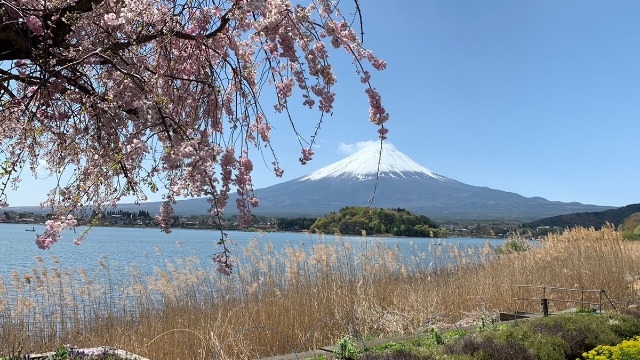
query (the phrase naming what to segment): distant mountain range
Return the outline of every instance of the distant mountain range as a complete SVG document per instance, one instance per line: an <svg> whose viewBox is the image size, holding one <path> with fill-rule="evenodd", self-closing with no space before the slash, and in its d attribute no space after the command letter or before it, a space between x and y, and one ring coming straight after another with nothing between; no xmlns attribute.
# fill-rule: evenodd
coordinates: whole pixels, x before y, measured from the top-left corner
<svg viewBox="0 0 640 360"><path fill-rule="evenodd" d="M528 198L517 194L484 187L472 186L438 174L419 164L390 144L385 144L380 158L380 147L375 145L363 149L344 159L299 178L255 191L260 199L260 206L254 213L263 215L280 214L289 216L308 215L322 215L348 205L367 206L375 187L379 159L380 168L376 193L373 206L381 208L404 208L418 214L425 215L433 219L490 219L503 218L523 220L532 220L556 215L587 211L602 211L610 207L551 201L538 197Z"/></svg>
<svg viewBox="0 0 640 360"><path fill-rule="evenodd" d="M439 221L453 219L506 219L528 221L559 215L581 212L594 212L606 210L613 207L551 201L538 197L525 197L515 193L470 185L440 175L417 163L390 144L385 144L380 157L380 145L367 147L350 156L302 177L254 191L260 200L260 206L252 211L257 215L281 217L313 217L320 216L347 206L368 206L375 189L376 193L372 206L380 208L403 208ZM208 208L206 199L179 200L174 212L179 215L205 214ZM153 214L158 212L160 203L145 203L140 205L126 204L119 205L118 209L130 211L145 210ZM232 215L238 212L230 205L225 211L225 215ZM378 164L381 169L377 178Z"/></svg>
<svg viewBox="0 0 640 360"><path fill-rule="evenodd" d="M598 212L583 212L556 216L537 220L526 224L527 227L534 228L541 226L551 226L565 228L579 227L593 227L597 229L601 228L604 224L609 223L617 227L626 219L634 213L640 213L640 204L633 204L622 207Z"/></svg>

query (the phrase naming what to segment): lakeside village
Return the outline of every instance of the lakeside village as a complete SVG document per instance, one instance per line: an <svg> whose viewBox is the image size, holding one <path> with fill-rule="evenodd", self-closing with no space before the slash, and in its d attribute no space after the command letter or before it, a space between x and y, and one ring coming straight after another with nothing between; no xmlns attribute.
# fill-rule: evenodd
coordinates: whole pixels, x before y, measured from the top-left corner
<svg viewBox="0 0 640 360"><path fill-rule="evenodd" d="M422 215L416 216L403 209L376 209L381 215L380 220L374 221L375 229L369 227L352 214L360 208L346 207L338 213L333 212L322 218L291 218L254 216L251 227L240 227L235 216L224 217L219 225L208 215L174 216L172 227L177 228L209 230L223 228L227 230L276 232L274 231L299 232L340 233L346 235L363 235L362 227L369 228L365 233L371 235L379 234L384 235L420 237L471 237L504 238L516 235L525 235L529 237L543 236L550 232L562 232L560 227L541 226L534 229L523 228L523 224L513 221L482 221L450 222L438 225ZM157 228L158 224L154 216L147 211L141 210L137 212L115 210L78 218L80 225L94 224L92 226ZM36 231L35 225L43 225L48 218L49 214L6 210L0 214L0 223L25 224L26 231ZM396 216L389 216L390 212ZM400 213L401 219L397 220Z"/></svg>

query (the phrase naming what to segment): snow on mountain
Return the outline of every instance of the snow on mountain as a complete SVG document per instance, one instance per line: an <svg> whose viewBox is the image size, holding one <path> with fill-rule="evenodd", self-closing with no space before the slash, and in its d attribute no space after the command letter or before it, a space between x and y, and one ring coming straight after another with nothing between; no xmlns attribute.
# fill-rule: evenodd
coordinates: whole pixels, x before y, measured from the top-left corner
<svg viewBox="0 0 640 360"><path fill-rule="evenodd" d="M435 219L513 219L526 222L563 214L603 211L610 207L551 201L538 197L528 198L515 193L466 184L437 174L418 164L389 144L384 144L381 159L380 178L376 179L380 150L379 146L368 147L342 160L297 179L255 190L257 196L260 200L260 206L252 211L257 215L276 217L319 217L347 206L374 206L378 208L401 208ZM175 206L175 215L206 214L210 206L206 198L180 200ZM122 210L132 211L145 210L156 215L161 203L147 203L142 205L118 206ZM231 200L225 209L224 215L233 215L238 213L235 202ZM375 190L374 203L369 202Z"/></svg>
<svg viewBox="0 0 640 360"><path fill-rule="evenodd" d="M404 178L410 174L414 175L419 173L438 180L444 180L445 178L434 173L426 167L420 165L388 143L383 143L382 156L380 156L380 146L376 145L368 146L342 160L315 171L299 179L300 181L311 180L319 180L324 178L337 177L354 177L360 179L367 179L375 176L378 171L378 161L380 158L380 172L381 176L399 177Z"/></svg>

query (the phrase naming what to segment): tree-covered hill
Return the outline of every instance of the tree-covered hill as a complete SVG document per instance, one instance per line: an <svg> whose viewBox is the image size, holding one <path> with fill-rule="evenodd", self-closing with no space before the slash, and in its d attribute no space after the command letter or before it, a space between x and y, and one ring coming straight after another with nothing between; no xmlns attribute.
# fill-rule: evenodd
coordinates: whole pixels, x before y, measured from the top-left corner
<svg viewBox="0 0 640 360"><path fill-rule="evenodd" d="M634 213L640 212L640 204L633 204L622 207L598 212L583 212L551 217L538 220L525 224L525 227L534 228L541 226L556 226L565 228L578 226L585 227L593 227L597 229L601 228L606 223L610 223L617 227L619 225L628 217Z"/></svg>
<svg viewBox="0 0 640 360"><path fill-rule="evenodd" d="M640 212L636 212L638 213L634 213L628 217L619 225L618 230L622 232L623 238L635 240L640 240Z"/></svg>
<svg viewBox="0 0 640 360"><path fill-rule="evenodd" d="M396 236L427 237L442 237L446 236L446 230L440 229L438 225L427 217L423 215L416 215L404 209L399 208L391 209L384 209L360 207L344 207L338 213L332 212L325 216L317 219L310 227L310 231L321 233L336 233L354 235L359 235L364 232L369 235L377 235L390 234Z"/></svg>

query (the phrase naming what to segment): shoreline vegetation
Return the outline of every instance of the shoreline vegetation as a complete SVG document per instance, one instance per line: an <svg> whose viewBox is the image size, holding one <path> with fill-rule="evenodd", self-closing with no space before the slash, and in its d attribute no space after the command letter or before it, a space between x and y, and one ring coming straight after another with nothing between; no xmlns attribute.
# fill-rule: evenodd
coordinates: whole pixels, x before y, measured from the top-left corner
<svg viewBox="0 0 640 360"><path fill-rule="evenodd" d="M355 235L380 235L389 234L393 236L426 237L435 238L448 237L448 231L440 226L424 215L416 215L405 209L401 208L386 209L359 207L344 207L338 212L332 212L325 216L317 219L309 228L309 232L324 233L335 233Z"/></svg>
<svg viewBox="0 0 640 360"><path fill-rule="evenodd" d="M523 284L585 289L603 289L618 309L638 307L640 294L640 242L627 241L611 226L599 230L576 228L550 235L533 245L526 240L516 239L498 250L489 246L471 248L432 246L429 251L443 260L432 262L430 254L400 251L381 242L361 247L338 238L332 243L318 244L308 251L289 246L278 252L268 243L254 242L243 251L243 262L237 264L238 273L228 277L207 271L194 259L167 259L165 269L157 269L154 275L146 277L131 271L129 284L120 290L125 296L113 297L112 275L106 265L101 279L86 272L40 266L27 273L14 272L0 287L0 355L10 355L45 352L67 343L78 348L106 345L125 350L150 359L236 359L259 358L314 349L335 343L345 336L370 339L425 332L432 328L447 329L476 324L493 318L501 311L539 311L540 301L517 301L514 286ZM560 311L573 305L553 302L551 311Z"/></svg>
<svg viewBox="0 0 640 360"><path fill-rule="evenodd" d="M454 221L440 225L424 215L416 215L405 209L399 208L388 209L357 207L346 207L318 218L296 217L270 217L253 215L253 220L250 226L240 226L235 216L223 218L220 224L214 223L211 217L207 215L173 216L171 228L206 230L229 230L253 232L312 232L328 234L383 236L391 237L398 236L437 238L456 237L503 238L522 232L537 235L529 229L520 229L520 223L513 221L476 220L464 222ZM82 226L159 228L156 218L145 211L132 212L119 210L114 210L99 214L95 213L78 217L78 224ZM47 214L28 212L4 211L0 216L0 223L25 224L30 231L34 225L43 224L48 218Z"/></svg>

